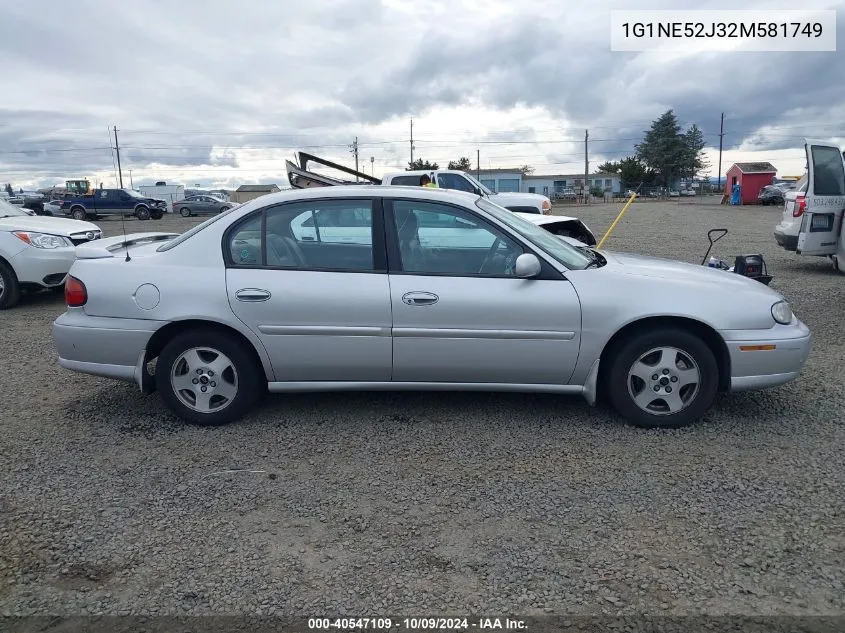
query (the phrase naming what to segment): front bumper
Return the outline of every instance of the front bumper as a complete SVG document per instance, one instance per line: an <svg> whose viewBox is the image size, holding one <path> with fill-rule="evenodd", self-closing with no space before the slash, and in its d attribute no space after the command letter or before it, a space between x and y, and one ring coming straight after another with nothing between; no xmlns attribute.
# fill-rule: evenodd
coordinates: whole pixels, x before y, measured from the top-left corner
<svg viewBox="0 0 845 633"><path fill-rule="evenodd" d="M808 327L796 318L791 325L777 325L767 331L753 330L744 331L732 330L720 332L727 346L730 358L731 371L730 390L734 392L771 388L787 383L797 378L810 353L811 347L811 334Z"/></svg>
<svg viewBox="0 0 845 633"><path fill-rule="evenodd" d="M85 314L83 308L72 308L57 318L53 326L52 335L59 357L59 365L77 372L132 382L139 382L138 373L150 337L165 323L160 321L89 316Z"/></svg>
<svg viewBox="0 0 845 633"><path fill-rule="evenodd" d="M36 284L47 288L60 286L64 281L67 274L75 260L75 247L65 247L53 249L45 249L28 246L12 258L12 265L20 283L27 283Z"/></svg>

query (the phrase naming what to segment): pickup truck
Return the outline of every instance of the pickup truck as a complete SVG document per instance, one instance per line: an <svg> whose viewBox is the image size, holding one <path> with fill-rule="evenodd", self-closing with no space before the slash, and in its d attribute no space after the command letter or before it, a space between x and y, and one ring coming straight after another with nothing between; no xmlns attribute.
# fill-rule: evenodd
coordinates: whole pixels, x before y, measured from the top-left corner
<svg viewBox="0 0 845 633"><path fill-rule="evenodd" d="M298 152L299 165L286 161L289 182L293 188L356 184L371 184L409 186L419 186L421 176L426 175L440 188L463 191L486 197L498 205L515 212L551 215L551 202L549 198L540 194L511 192L494 193L468 173L458 170L422 170L388 173L380 179L303 152ZM338 170L356 177L356 181L344 180L307 170L309 161Z"/></svg>
<svg viewBox="0 0 845 633"><path fill-rule="evenodd" d="M82 220L109 215L133 215L140 220L161 219L167 211L166 201L147 197L131 189L95 189L92 194L83 195L67 194L61 202L60 211L76 220Z"/></svg>

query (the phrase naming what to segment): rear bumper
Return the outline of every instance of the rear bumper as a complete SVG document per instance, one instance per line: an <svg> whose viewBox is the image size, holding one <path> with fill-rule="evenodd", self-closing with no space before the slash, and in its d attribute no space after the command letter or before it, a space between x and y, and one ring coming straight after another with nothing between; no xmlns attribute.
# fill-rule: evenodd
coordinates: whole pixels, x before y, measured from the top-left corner
<svg viewBox="0 0 845 633"><path fill-rule="evenodd" d="M730 358L731 368L730 390L734 392L771 388L787 383L797 378L810 353L811 347L811 333L804 323L797 319L789 326L777 325L764 334L759 331L721 331L726 343Z"/></svg>
<svg viewBox="0 0 845 633"><path fill-rule="evenodd" d="M778 245L787 250L792 251L797 250L798 236L796 235L789 235L775 230L774 235L775 239Z"/></svg>
<svg viewBox="0 0 845 633"><path fill-rule="evenodd" d="M160 321L85 316L83 309L70 309L54 322L52 334L61 366L77 372L137 383L137 370L151 336L165 323Z"/></svg>

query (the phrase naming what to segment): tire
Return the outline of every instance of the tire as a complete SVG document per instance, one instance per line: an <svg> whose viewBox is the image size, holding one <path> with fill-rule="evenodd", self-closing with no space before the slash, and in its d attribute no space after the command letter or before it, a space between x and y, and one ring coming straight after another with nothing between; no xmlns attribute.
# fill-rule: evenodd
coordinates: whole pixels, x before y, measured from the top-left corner
<svg viewBox="0 0 845 633"><path fill-rule="evenodd" d="M14 272L6 262L0 260L0 310L11 308L17 304L20 298L21 287Z"/></svg>
<svg viewBox="0 0 845 633"><path fill-rule="evenodd" d="M135 216L140 220L149 220L151 216L149 208L145 206L141 205L135 209Z"/></svg>
<svg viewBox="0 0 845 633"><path fill-rule="evenodd" d="M719 382L719 369L713 352L700 338L689 332L674 327L636 334L619 346L611 359L607 390L612 405L620 415L635 425L644 428L679 428L694 423L708 411L715 400ZM671 356L695 373L684 374L671 362L664 366ZM675 388L685 377L696 382ZM651 398L644 395L654 393L655 386L661 390ZM641 370L642 379L636 375L638 364ZM674 412L668 407L669 403L679 408ZM635 396L644 396L640 401L643 406L637 403ZM659 362L653 367L649 367L654 360Z"/></svg>
<svg viewBox="0 0 845 633"><path fill-rule="evenodd" d="M222 213L229 210L231 208L229 207L224 207L226 206L219 208L219 213Z"/></svg>
<svg viewBox="0 0 845 633"><path fill-rule="evenodd" d="M71 209L71 218L78 220L87 220L87 214L85 209L81 207L75 207Z"/></svg>
<svg viewBox="0 0 845 633"><path fill-rule="evenodd" d="M186 207L183 207L180 209L180 213L182 217L187 218L191 216L192 215L190 209Z"/></svg>
<svg viewBox="0 0 845 633"><path fill-rule="evenodd" d="M178 417L191 424L202 426L219 426L233 422L245 415L257 400L266 384L266 378L254 359L244 348L243 343L233 336L215 330L199 330L179 334L167 343L158 358L155 375L156 387L168 409ZM203 386L217 391L203 407L195 408L198 391ZM180 377L192 377L181 385L173 383ZM215 371L214 362L220 363L222 370ZM194 385L193 380L203 381ZM221 400L228 395L228 402ZM220 389L228 385L229 389Z"/></svg>

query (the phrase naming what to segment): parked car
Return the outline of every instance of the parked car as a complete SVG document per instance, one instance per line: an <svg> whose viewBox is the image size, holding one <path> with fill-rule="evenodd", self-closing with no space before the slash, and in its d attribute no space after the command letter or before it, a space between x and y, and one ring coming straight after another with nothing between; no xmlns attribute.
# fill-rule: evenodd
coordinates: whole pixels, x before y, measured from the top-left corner
<svg viewBox="0 0 845 633"><path fill-rule="evenodd" d="M92 223L62 218L38 217L32 211L11 205L0 199L0 310L10 308L18 303L22 291L45 289L63 289L65 278L75 258L75 246L100 238L102 234L100 228Z"/></svg>
<svg viewBox="0 0 845 633"><path fill-rule="evenodd" d="M50 216L57 216L61 215L62 204L62 200L51 200L44 203L43 208L43 215Z"/></svg>
<svg viewBox="0 0 845 633"><path fill-rule="evenodd" d="M299 165L286 160L286 167L289 181L292 187L297 189L352 184L351 181L308 170L309 163L316 163L343 173L355 176L357 181L387 186L419 186L422 177L427 176L434 185L438 188L465 192L489 198L492 202L512 211L551 215L551 201L547 196L534 193L523 193L516 191L494 192L468 173L461 170L450 170L432 169L387 173L381 179L304 152L298 152Z"/></svg>
<svg viewBox="0 0 845 633"><path fill-rule="evenodd" d="M177 210L184 217L190 217L194 215L211 214L219 213L227 210L233 206L231 203L217 197L208 195L198 195L188 197L174 203L174 210Z"/></svg>
<svg viewBox="0 0 845 633"><path fill-rule="evenodd" d="M774 236L778 245L789 251L796 251L799 232L803 215L807 207L806 200L806 195L808 184L808 178L806 174L796 183L795 188L783 193L784 205L782 219L776 226L774 230Z"/></svg>
<svg viewBox="0 0 845 633"><path fill-rule="evenodd" d="M562 237L571 238L568 243L574 243L581 246L596 246L597 240L593 233L585 223L577 218L566 216L550 216L517 212L514 214L532 223L555 235Z"/></svg>
<svg viewBox="0 0 845 633"><path fill-rule="evenodd" d="M145 394L156 390L173 413L190 423L220 425L242 417L265 391L421 389L519 391L582 395L591 404L605 395L624 418L644 427L677 427L696 421L711 407L718 392L776 387L797 377L810 350L810 333L780 294L754 280L721 270L642 256L592 251L589 255L482 196L428 188L353 185L289 191L267 195L210 218L177 237L167 233L108 238L80 247L66 283L67 311L54 322L53 336L63 368L136 383ZM368 228L370 239L362 243L345 239L342 228Z"/></svg>
<svg viewBox="0 0 845 633"><path fill-rule="evenodd" d="M61 211L77 220L112 215L131 215L136 217L140 220L161 219L167 211L167 206L164 200L146 197L131 189L95 189L93 193L80 195L68 194L62 201Z"/></svg>
<svg viewBox="0 0 845 633"><path fill-rule="evenodd" d="M767 206L772 205L776 206L783 205L785 201L784 197L785 193L794 189L796 183L788 182L783 182L764 186L758 194L758 202L762 205Z"/></svg>
<svg viewBox="0 0 845 633"><path fill-rule="evenodd" d="M831 259L835 270L845 274L845 154L838 145L828 142L805 139L805 151L808 168L806 192L798 194L792 214L794 219L798 213L800 222L795 252L799 255L812 256L825 256Z"/></svg>

